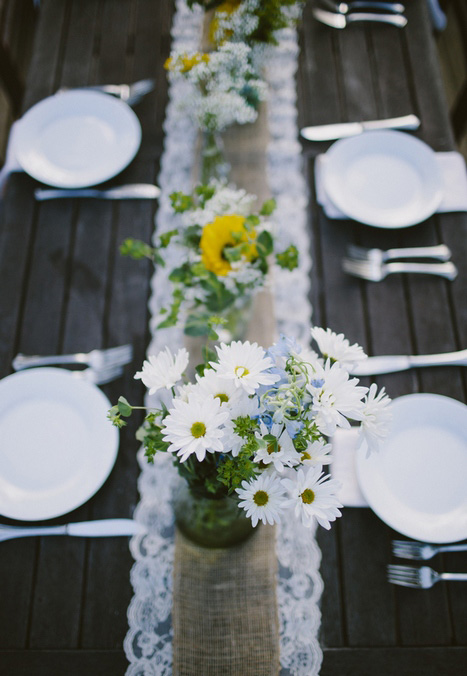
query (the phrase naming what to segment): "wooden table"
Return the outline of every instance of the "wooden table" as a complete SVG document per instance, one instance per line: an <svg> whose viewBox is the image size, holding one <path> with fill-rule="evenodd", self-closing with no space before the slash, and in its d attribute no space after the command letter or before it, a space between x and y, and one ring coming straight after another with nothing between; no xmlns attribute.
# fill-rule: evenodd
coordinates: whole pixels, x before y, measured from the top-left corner
<svg viewBox="0 0 467 676"><path fill-rule="evenodd" d="M148 339L147 297L151 266L120 257L118 246L129 234L149 241L156 202L33 201L34 180L19 174L11 178L1 214L0 233L0 365L2 377L11 372L11 359L17 352L34 353L70 352L133 342L136 357L121 379L102 388L113 402L123 391L132 401L142 398L142 388L131 377L142 361ZM466 347L467 217L463 214L436 215L421 225L399 231L382 231L349 222L328 220L315 202L313 177L314 157L329 145L305 143L303 147L310 190L310 232L313 261L312 294L315 324L327 325L361 343L370 354L448 351ZM438 585L425 593L392 587L385 580L385 565L391 560L390 541L395 534L368 509L347 509L330 532L319 531L325 587L322 604L323 676L406 675L438 676L464 673L467 666L467 585ZM33 538L1 544L0 675L114 676L124 673L127 663L121 646L127 629L126 611L132 596L129 573L132 562L126 538L96 540ZM299 78L299 126L416 113L423 122L418 136L440 151L454 148L425 1L407 1L409 24L404 31L385 26L355 26L339 32L314 22L307 6L301 31L302 47ZM172 3L167 0L44 0L41 5L32 62L27 83L24 110L62 86L128 81L155 76L158 88L135 109L143 126L143 142L138 156L118 181L156 182L163 140L162 128L167 88L162 65L169 52ZM343 274L340 264L347 242L381 246L447 243L461 272L454 284L436 278L394 276L379 284L364 283ZM138 500L135 424L123 430L117 465L102 489L87 504L56 522L111 517L130 517ZM419 391L438 393L466 401L466 374L458 367L414 371L378 377L392 397ZM434 562L441 570L467 570L467 556L455 553Z"/></svg>

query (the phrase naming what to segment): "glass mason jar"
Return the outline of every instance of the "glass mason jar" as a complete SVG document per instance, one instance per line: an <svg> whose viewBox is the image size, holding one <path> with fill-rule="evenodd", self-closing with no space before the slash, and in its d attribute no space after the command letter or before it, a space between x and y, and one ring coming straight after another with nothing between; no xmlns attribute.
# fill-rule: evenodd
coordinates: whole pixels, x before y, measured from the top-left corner
<svg viewBox="0 0 467 676"><path fill-rule="evenodd" d="M219 336L219 342L229 343L235 340L245 341L247 337L248 331L253 314L253 298L251 295L244 298L220 314L227 322L216 329Z"/></svg>
<svg viewBox="0 0 467 676"><path fill-rule="evenodd" d="M206 184L212 179L223 179L228 177L230 168L225 158L224 151L224 147L221 135L218 131L203 130L201 141L201 155L200 160L201 164L200 171L200 179L201 183Z"/></svg>
<svg viewBox="0 0 467 676"><path fill-rule="evenodd" d="M176 524L183 535L193 542L201 546L211 548L225 548L239 544L251 535L254 530L251 520L243 509L239 507L237 499L232 496L228 496L217 498L209 496L195 494L185 480L181 480L174 495L173 504Z"/></svg>

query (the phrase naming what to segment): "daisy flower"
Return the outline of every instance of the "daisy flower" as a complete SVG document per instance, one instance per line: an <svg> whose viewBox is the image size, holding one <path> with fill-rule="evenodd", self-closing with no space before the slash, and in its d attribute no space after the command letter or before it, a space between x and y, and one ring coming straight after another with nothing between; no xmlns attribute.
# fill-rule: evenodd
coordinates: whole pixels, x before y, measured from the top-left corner
<svg viewBox="0 0 467 676"><path fill-rule="evenodd" d="M323 440L317 440L309 444L306 450L300 453L302 465L309 466L326 465L331 463L333 458L329 455L332 449L331 444L327 443Z"/></svg>
<svg viewBox="0 0 467 676"><path fill-rule="evenodd" d="M241 395L241 390L238 389L232 381L221 378L213 369L207 369L202 377L197 376L197 381L196 390L203 396L212 396L219 399L221 406L231 404L238 400Z"/></svg>
<svg viewBox="0 0 467 676"><path fill-rule="evenodd" d="M239 506L243 508L251 519L254 527L260 520L264 524L268 523L272 525L280 522L280 517L284 503L284 490L279 479L273 475L264 473L249 482L243 480L241 488L237 488L236 491L240 498Z"/></svg>
<svg viewBox="0 0 467 676"><path fill-rule="evenodd" d="M267 373L275 365L271 358L267 357L264 349L260 347L255 343L234 341L229 345L222 343L220 347L216 346L219 362L209 362L221 378L225 378L233 381L236 387L242 388L248 394L254 394L260 385L272 385L280 379L279 374Z"/></svg>
<svg viewBox="0 0 467 676"><path fill-rule="evenodd" d="M318 327L311 328L311 335L318 345L320 351L325 359L329 359L333 362L337 361L345 368L350 368L356 363L368 357L358 344L350 345L349 341L345 338L343 334L335 334L330 328L325 329Z"/></svg>
<svg viewBox="0 0 467 676"><path fill-rule="evenodd" d="M220 400L213 397L202 397L190 395L187 402L177 399L173 400L173 407L164 420L162 429L164 441L170 442L168 452L176 452L183 463L193 452L199 461L203 461L207 452L224 451L222 440L223 432L222 426L230 414L221 409Z"/></svg>
<svg viewBox="0 0 467 676"><path fill-rule="evenodd" d="M328 359L324 366L315 365L315 375L308 384L307 389L312 396L312 411L317 427L322 434L329 436L334 434L337 427L349 428L350 424L347 418L361 420L363 407L362 397L367 393L367 388L357 386L358 379L349 379L349 373L337 363L332 364Z"/></svg>
<svg viewBox="0 0 467 676"><path fill-rule="evenodd" d="M324 475L321 466L309 468L306 473L300 468L295 479L282 479L282 483L289 492L290 497L285 506L294 506L295 516L301 518L303 526L310 527L315 519L326 529L330 530L330 522L334 521L341 514L338 508L342 507L335 494L340 486L339 482Z"/></svg>
<svg viewBox="0 0 467 676"><path fill-rule="evenodd" d="M365 441L368 449L368 455L373 451L379 451L379 444L387 435L390 424L392 420L392 413L388 407L391 401L389 397L386 395L384 386L376 396L377 387L375 383L372 383L364 403L360 430L359 445Z"/></svg>
<svg viewBox="0 0 467 676"><path fill-rule="evenodd" d="M188 364L189 358L189 354L185 348L181 348L174 357L168 346L165 351L161 351L157 356L151 355L143 363L142 371L136 373L134 379L141 379L144 384L149 390L150 395L163 388L170 389L181 379L182 375Z"/></svg>
<svg viewBox="0 0 467 676"><path fill-rule="evenodd" d="M297 452L294 446L291 438L282 424L273 423L270 432L262 421L260 424L260 433L256 434L257 438L262 442L262 446L255 455L255 462L261 462L265 465L273 464L276 471L282 473L286 467L291 467L300 464L300 456ZM276 437L277 443L262 441L262 436L270 434Z"/></svg>

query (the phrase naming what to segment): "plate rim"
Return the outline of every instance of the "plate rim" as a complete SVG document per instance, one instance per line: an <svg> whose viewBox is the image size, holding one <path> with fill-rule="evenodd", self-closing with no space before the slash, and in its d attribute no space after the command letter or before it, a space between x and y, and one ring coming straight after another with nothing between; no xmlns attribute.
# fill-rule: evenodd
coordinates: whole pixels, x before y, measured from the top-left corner
<svg viewBox="0 0 467 676"><path fill-rule="evenodd" d="M42 99L28 109L18 122L18 129L16 134L14 151L17 160L22 169L30 176L39 182L59 188L77 189L97 185L113 178L126 168L135 157L141 145L142 137L142 128L138 117L133 109L125 102L108 94L102 92L77 88L57 94L52 95ZM52 106L57 102L79 97L80 98L93 99L122 112L121 119L127 118L129 126L131 125L134 138L133 146L125 158L120 161L111 172L103 173L101 178L96 181L55 181L51 182L42 174L29 167L26 155L26 150L22 148L25 124L30 125L38 113L37 111Z"/></svg>
<svg viewBox="0 0 467 676"><path fill-rule="evenodd" d="M424 536L421 538L417 533L410 528L406 529L402 524L402 528L397 519L392 519L392 515L388 516L378 503L375 507L372 499L367 492L365 483L364 464L367 459L367 452L366 448L363 444L356 452L356 460L355 464L358 484L371 510L388 526L397 532L410 538L436 544L444 544L461 541L467 538L467 520L462 534L454 538L448 535L447 537L434 539ZM460 401L451 397L434 393L427 393L414 393L403 395L392 400L392 405L396 402L402 402L402 406L408 398L412 401L416 398L422 400L442 399L445 403L464 411L464 415L467 416L467 405Z"/></svg>
<svg viewBox="0 0 467 676"><path fill-rule="evenodd" d="M323 155L322 178L324 191L333 204L348 217L358 222L377 228L390 230L411 227L424 221L436 212L444 196L444 188L442 174L436 159L436 152L424 141L414 136L400 131L387 129L389 130L368 130L358 135L339 139L334 143L330 147ZM384 217L379 221L363 218L351 209L353 213L349 213L347 206L342 202L340 190L334 190L333 184L329 190L329 159L333 160L334 155L341 152L341 148L346 146L360 143L363 138L367 139L371 137L390 137L401 139L419 148L424 148L423 152L429 151L427 155L431 155L438 185L438 190L433 195L430 208L426 208L421 218L405 220L397 224L389 225L384 222Z"/></svg>
<svg viewBox="0 0 467 676"><path fill-rule="evenodd" d="M103 421L108 423L109 444L107 461L104 469L96 478L92 485L77 498L69 502L65 510L61 506L59 509L55 508L39 516L21 514L21 511L5 508L4 498L0 504L0 516L19 521L44 521L62 516L80 507L93 497L104 484L113 470L119 452L120 437L117 429L111 425L104 417ZM56 367L36 367L15 372L0 380L0 391L5 387L5 382L9 383L14 379L21 378L27 380L34 372L33 378L46 377L51 374L66 383L81 388L84 394L91 392L101 400L103 407L110 408L111 404L107 396L94 384L86 380L75 379L70 371Z"/></svg>

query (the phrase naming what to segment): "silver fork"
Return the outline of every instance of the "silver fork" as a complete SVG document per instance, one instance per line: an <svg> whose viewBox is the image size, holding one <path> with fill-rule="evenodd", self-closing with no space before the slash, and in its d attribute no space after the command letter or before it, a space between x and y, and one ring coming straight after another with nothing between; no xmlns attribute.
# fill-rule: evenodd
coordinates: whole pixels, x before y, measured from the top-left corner
<svg viewBox="0 0 467 676"><path fill-rule="evenodd" d="M350 257L359 260L367 260L379 263L385 262L392 259L407 258L431 258L443 261L448 261L451 257L451 252L449 248L443 244L435 246L396 248L390 249L385 251L377 248L367 248L351 244L347 248L347 252Z"/></svg>
<svg viewBox="0 0 467 676"><path fill-rule="evenodd" d="M81 380L85 380L96 385L101 385L106 384L120 377L123 373L123 366L119 364L116 364L97 369L91 367L78 371L70 371L71 377Z"/></svg>
<svg viewBox="0 0 467 676"><path fill-rule="evenodd" d="M386 263L370 260L366 261L349 258L343 258L343 267L344 271L352 275L371 281L377 282L383 280L387 275L395 273L418 273L437 275L452 281L457 277L458 272L456 266L451 262L446 262L437 264L425 263L399 262Z"/></svg>
<svg viewBox="0 0 467 676"><path fill-rule="evenodd" d="M417 567L390 564L387 566L389 582L403 586L415 588L421 588L425 589L430 588L436 583L442 580L455 581L467 581L467 573L439 573L427 566Z"/></svg>
<svg viewBox="0 0 467 676"><path fill-rule="evenodd" d="M392 540L392 554L397 557L415 560L429 560L438 553L465 551L467 551L467 543L442 546L436 546L421 542L402 540Z"/></svg>
<svg viewBox="0 0 467 676"><path fill-rule="evenodd" d="M116 85L112 84L102 85L92 85L73 88L73 90L81 90L100 91L115 96L131 106L136 104L148 93L154 89L155 85L155 81L152 79L144 79L131 84L122 84ZM66 87L62 87L56 92L59 94L71 90Z"/></svg>
<svg viewBox="0 0 467 676"><path fill-rule="evenodd" d="M18 354L13 360L12 365L15 370L20 370L32 367L59 364L86 364L96 371L101 370L107 367L118 366L122 366L131 362L133 355L133 348L131 344L128 344L108 349L95 349L88 353L79 353L64 355L43 356Z"/></svg>

